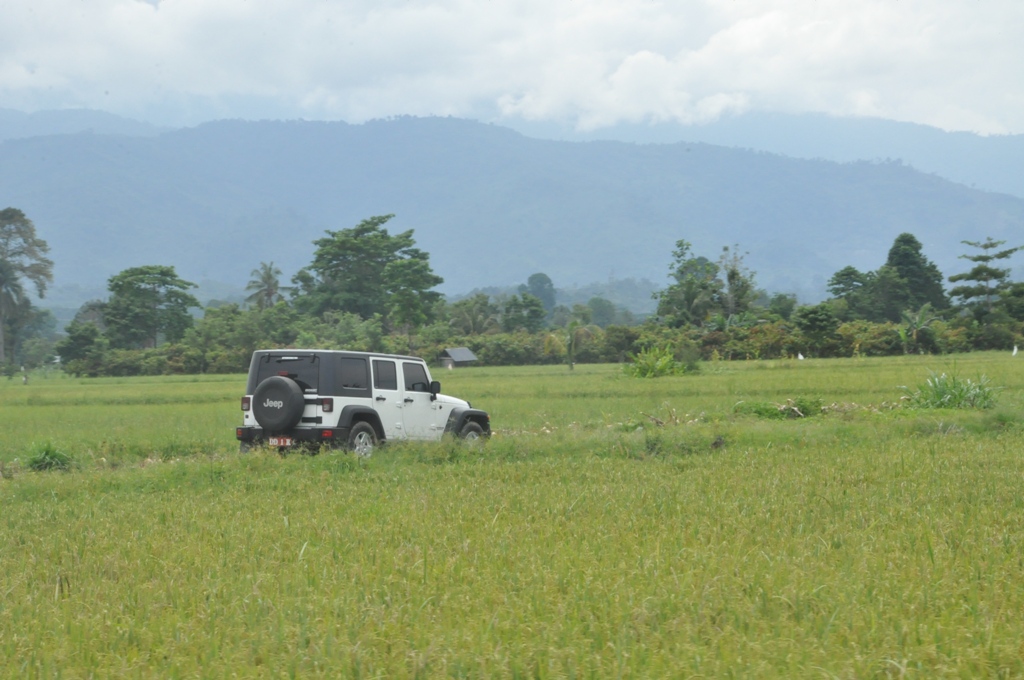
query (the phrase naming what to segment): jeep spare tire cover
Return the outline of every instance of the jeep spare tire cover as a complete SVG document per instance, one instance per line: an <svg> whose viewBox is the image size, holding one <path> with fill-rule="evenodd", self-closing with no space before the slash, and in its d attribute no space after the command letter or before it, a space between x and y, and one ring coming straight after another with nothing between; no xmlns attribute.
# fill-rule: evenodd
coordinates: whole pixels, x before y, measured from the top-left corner
<svg viewBox="0 0 1024 680"><path fill-rule="evenodd" d="M294 427L301 419L305 404L303 391L294 380L283 376L271 376L260 383L254 391L252 409L257 422L265 429L271 431L282 431Z"/></svg>

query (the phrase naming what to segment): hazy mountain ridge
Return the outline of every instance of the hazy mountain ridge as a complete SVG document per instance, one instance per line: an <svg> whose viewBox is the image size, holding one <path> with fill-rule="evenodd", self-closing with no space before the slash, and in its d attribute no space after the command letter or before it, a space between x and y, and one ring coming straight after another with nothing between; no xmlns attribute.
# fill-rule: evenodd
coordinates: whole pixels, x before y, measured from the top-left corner
<svg viewBox="0 0 1024 680"><path fill-rule="evenodd" d="M946 275L963 270L961 239L1017 238L1024 233L1024 199L975 190L897 163L838 163L694 143L647 145L602 141L570 142L533 139L501 127L454 119L403 118L357 125L341 123L221 121L152 136L70 134L13 139L0 143L0 203L23 208L52 247L57 282L101 287L108 277L126 267L152 263L173 264L185 278L243 285L260 261L274 261L289 276L312 259L312 241L330 230L346 228L371 215L396 213L391 230L412 229L450 293L523 282L531 273L546 272L561 289L614 278L664 280L676 239L691 240L697 252L714 259L724 245L739 244L762 286L813 300L831 274L848 263L863 269L878 268L897 233L911 231Z"/></svg>
<svg viewBox="0 0 1024 680"><path fill-rule="evenodd" d="M168 130L145 122L125 118L106 112L88 109L74 109L42 111L30 113L0 108L0 140L15 139L62 134L76 134L86 132L98 134L114 134L132 136L154 136Z"/></svg>
<svg viewBox="0 0 1024 680"><path fill-rule="evenodd" d="M612 140L661 144L690 141L768 152L796 158L829 160L842 163L860 160L878 161L897 160L928 173L933 173L952 181L988 191L1013 194L1024 199L1024 135L979 135L967 132L950 132L919 124L864 117L837 117L820 114L749 113L744 115L725 117L711 123L688 125L673 123L647 124L622 124L593 131L578 131L567 126L521 123L511 126L525 134L537 137L567 141Z"/></svg>

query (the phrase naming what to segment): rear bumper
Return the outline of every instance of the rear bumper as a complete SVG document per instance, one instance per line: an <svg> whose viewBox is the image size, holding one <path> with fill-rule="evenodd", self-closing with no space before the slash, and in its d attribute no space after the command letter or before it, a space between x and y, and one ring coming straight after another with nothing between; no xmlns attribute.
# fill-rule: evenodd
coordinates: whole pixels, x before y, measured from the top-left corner
<svg viewBox="0 0 1024 680"><path fill-rule="evenodd" d="M265 444L269 436L275 436L288 437L298 444L306 443L334 445L343 445L347 442L349 431L348 427L320 428L308 428L294 429L284 432L267 433L263 428L249 427L236 427L236 439L242 442L253 445Z"/></svg>

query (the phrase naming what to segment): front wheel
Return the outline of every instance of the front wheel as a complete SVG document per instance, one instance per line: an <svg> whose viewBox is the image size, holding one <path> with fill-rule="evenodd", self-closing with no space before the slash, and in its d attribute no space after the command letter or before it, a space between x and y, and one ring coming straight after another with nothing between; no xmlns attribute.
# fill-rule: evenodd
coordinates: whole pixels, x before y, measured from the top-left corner
<svg viewBox="0 0 1024 680"><path fill-rule="evenodd" d="M377 443L377 438L375 430L369 423L363 422L357 422L351 428L348 439L348 448L355 452L358 457L370 457Z"/></svg>
<svg viewBox="0 0 1024 680"><path fill-rule="evenodd" d="M483 428L477 423L472 421L465 424L461 430L459 436L462 439L468 443L473 444L477 443L483 436Z"/></svg>

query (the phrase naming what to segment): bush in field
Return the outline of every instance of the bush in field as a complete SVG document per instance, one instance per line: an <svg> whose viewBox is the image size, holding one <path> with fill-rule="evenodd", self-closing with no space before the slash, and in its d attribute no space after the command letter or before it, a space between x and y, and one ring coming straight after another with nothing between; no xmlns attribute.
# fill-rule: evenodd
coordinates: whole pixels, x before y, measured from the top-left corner
<svg viewBox="0 0 1024 680"><path fill-rule="evenodd" d="M36 471L57 470L67 470L71 468L74 462L72 457L68 454L60 450L51 442L43 442L45 443L35 445L31 451L27 464L29 468Z"/></svg>
<svg viewBox="0 0 1024 680"><path fill-rule="evenodd" d="M914 408L952 408L963 409L967 408L988 409L995 405L995 394L998 388L991 386L991 382L985 375L981 375L977 381L944 372L940 374L930 371L930 377L915 391L903 388L907 393L905 398L908 406Z"/></svg>
<svg viewBox="0 0 1024 680"><path fill-rule="evenodd" d="M741 401L734 406L734 413L752 415L762 418L779 420L799 418L803 418L821 414L823 407L823 399L802 396L787 400L783 403L748 401Z"/></svg>
<svg viewBox="0 0 1024 680"><path fill-rule="evenodd" d="M790 350L789 345L791 341L792 334L786 323L781 321L775 321L754 326L749 330L748 343L752 356L762 359L773 359L796 353Z"/></svg>
<svg viewBox="0 0 1024 680"><path fill-rule="evenodd" d="M604 329L600 344L600 362L621 363L627 361L631 353L635 351L635 344L640 337L641 333L640 329L621 325L611 325Z"/></svg>
<svg viewBox="0 0 1024 680"><path fill-rule="evenodd" d="M531 335L523 331L513 333L506 333L491 335L473 336L468 343L468 347L473 351L483 364L491 366L520 365L550 363L550 358L545 359L544 346L544 336L540 334Z"/></svg>
<svg viewBox="0 0 1024 680"><path fill-rule="evenodd" d="M969 352L972 347L970 337L970 329L961 323L957 323L955 319L953 322L946 322L940 321L935 324L937 338L937 342L940 352L945 354Z"/></svg>
<svg viewBox="0 0 1024 680"><path fill-rule="evenodd" d="M840 324L828 302L813 306L804 306L799 308L794 312L793 319L794 323L807 340L807 349L812 356L829 356L835 351L835 334Z"/></svg>
<svg viewBox="0 0 1024 680"><path fill-rule="evenodd" d="M653 378L672 375L680 375L687 372L686 364L677 360L672 349L666 346L661 348L652 347L644 350L632 357L632 361L624 366L625 373L631 377L644 378Z"/></svg>
<svg viewBox="0 0 1024 680"><path fill-rule="evenodd" d="M903 353L903 346L896 325L890 322L878 323L862 320L856 320L843 323L836 330L839 356L895 356Z"/></svg>

